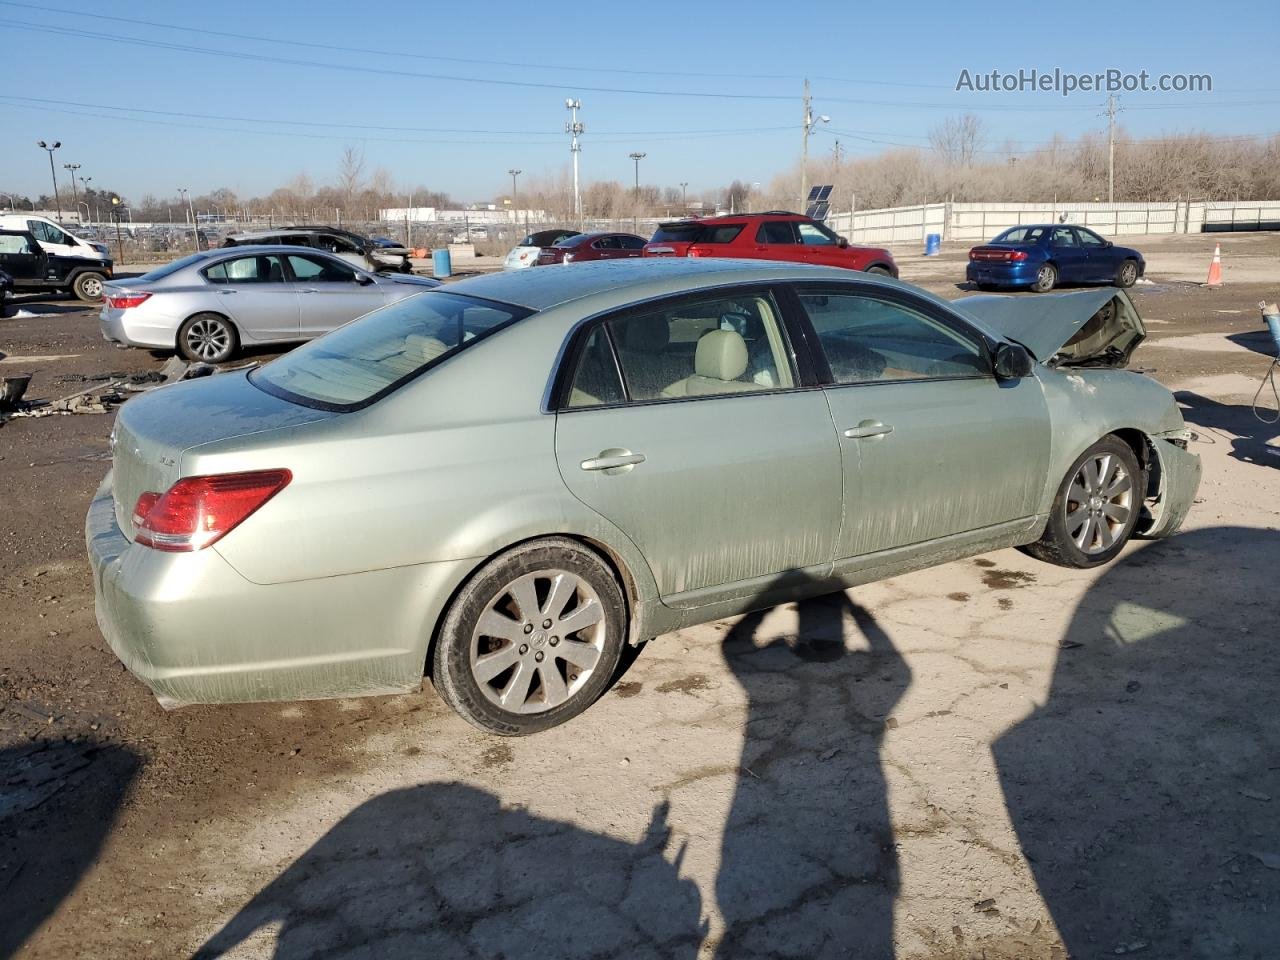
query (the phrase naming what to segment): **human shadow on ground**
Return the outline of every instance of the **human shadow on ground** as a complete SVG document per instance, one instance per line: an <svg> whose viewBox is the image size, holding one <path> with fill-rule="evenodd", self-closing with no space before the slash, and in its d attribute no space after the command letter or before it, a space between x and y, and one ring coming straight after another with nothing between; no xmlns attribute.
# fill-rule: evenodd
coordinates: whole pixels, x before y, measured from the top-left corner
<svg viewBox="0 0 1280 960"><path fill-rule="evenodd" d="M668 851L667 804L656 807L644 838L636 845L501 805L493 794L461 784L433 783L387 792L359 806L259 893L195 953L196 958L220 957L262 930L280 926L273 953L275 960L370 957L379 960L451 960L456 957L523 958L694 958L705 935L700 894L693 881L679 878L683 850ZM575 804L568 797L564 815L569 816Z"/></svg>
<svg viewBox="0 0 1280 960"><path fill-rule="evenodd" d="M1277 644L1275 585L1280 566L1280 532L1218 526L1190 532L1128 554L1098 580L1079 604L1063 641L1046 703L994 743L993 751L1012 824L1070 956L1078 960L1141 951L1142 956L1195 960L1275 957L1280 937L1280 654Z"/></svg>
<svg viewBox="0 0 1280 960"><path fill-rule="evenodd" d="M741 764L723 837L716 897L727 927L716 954L723 960L773 956L885 958L893 957L893 906L899 887L899 870L879 750L888 717L909 685L911 671L873 615L840 592L797 603L798 629L778 635L766 631L766 611L748 614L729 631L723 644L726 661L747 695L748 711ZM848 621L862 634L868 648L848 651L843 641Z"/></svg>
<svg viewBox="0 0 1280 960"><path fill-rule="evenodd" d="M1276 358L1276 345L1267 328L1260 328L1226 335L1225 339L1247 349L1262 355L1269 359Z"/></svg>
<svg viewBox="0 0 1280 960"><path fill-rule="evenodd" d="M0 750L0 958L12 956L43 925L91 867L115 823L120 806L141 765L138 755L127 747L42 741Z"/></svg>
<svg viewBox="0 0 1280 960"><path fill-rule="evenodd" d="M1256 465L1280 469L1280 443L1269 445L1268 441L1280 437L1280 423L1263 423L1254 413L1251 404L1225 404L1189 391L1177 391L1174 395L1181 407L1184 419L1190 425L1213 431L1217 440L1230 440L1233 458ZM1258 401L1263 416L1280 416L1270 404L1276 400L1265 391ZM1216 431L1223 431L1235 435L1230 438L1224 437ZM1280 383L1280 371L1276 380Z"/></svg>

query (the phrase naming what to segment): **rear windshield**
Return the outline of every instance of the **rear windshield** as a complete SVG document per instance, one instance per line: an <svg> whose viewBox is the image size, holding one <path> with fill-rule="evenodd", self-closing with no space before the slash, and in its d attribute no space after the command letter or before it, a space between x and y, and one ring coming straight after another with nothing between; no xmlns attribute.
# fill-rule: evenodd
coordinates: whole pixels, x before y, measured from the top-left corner
<svg viewBox="0 0 1280 960"><path fill-rule="evenodd" d="M200 263L208 259L208 254L193 254L159 267L138 277L138 281L153 281L165 278L193 264Z"/></svg>
<svg viewBox="0 0 1280 960"><path fill-rule="evenodd" d="M1010 229L997 236L993 242L1000 243L1037 243L1044 235L1044 227L1034 227L1023 226Z"/></svg>
<svg viewBox="0 0 1280 960"><path fill-rule="evenodd" d="M379 309L320 338L299 347L250 374L250 381L265 391L299 404L333 410L352 410L376 401L432 366L487 335L532 313L528 309L452 293L430 291Z"/></svg>

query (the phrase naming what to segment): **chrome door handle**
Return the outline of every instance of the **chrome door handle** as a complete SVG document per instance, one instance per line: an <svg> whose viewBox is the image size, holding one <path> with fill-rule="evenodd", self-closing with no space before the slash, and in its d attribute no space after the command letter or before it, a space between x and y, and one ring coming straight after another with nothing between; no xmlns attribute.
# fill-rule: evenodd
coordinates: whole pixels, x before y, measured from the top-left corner
<svg viewBox="0 0 1280 960"><path fill-rule="evenodd" d="M598 471L619 468L628 468L644 462L646 458L643 454L632 453L625 451L604 450L597 457L584 460L579 465L585 471Z"/></svg>
<svg viewBox="0 0 1280 960"><path fill-rule="evenodd" d="M893 432L893 427L874 420L864 420L855 427L849 428L843 431L843 436L852 439L868 439L887 435Z"/></svg>
<svg viewBox="0 0 1280 960"><path fill-rule="evenodd" d="M303 288L297 292L304 293L316 293L320 291L315 288Z"/></svg>
<svg viewBox="0 0 1280 960"><path fill-rule="evenodd" d="M231 295L236 293L238 291L232 290L223 289L216 291L221 295Z"/></svg>

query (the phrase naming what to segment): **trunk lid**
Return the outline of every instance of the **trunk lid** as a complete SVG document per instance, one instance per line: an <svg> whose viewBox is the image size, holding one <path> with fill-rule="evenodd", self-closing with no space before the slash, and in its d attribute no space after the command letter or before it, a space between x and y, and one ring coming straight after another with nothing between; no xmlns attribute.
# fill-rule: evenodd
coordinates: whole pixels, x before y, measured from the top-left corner
<svg viewBox="0 0 1280 960"><path fill-rule="evenodd" d="M290 403L261 391L248 382L245 371L216 375L157 388L132 399L121 408L112 435L113 468L112 481L115 513L120 529L131 541L135 535L131 517L139 495L146 491L162 493L181 477L182 452L200 444L289 427L332 417L337 414Z"/></svg>
<svg viewBox="0 0 1280 960"><path fill-rule="evenodd" d="M1089 366L1122 367L1127 364L1134 350L1145 338L1146 332L1135 306L1123 290L1104 288L1076 292L1030 296L976 296L954 302L954 307L1005 338L1022 344L1043 364L1055 366Z"/></svg>

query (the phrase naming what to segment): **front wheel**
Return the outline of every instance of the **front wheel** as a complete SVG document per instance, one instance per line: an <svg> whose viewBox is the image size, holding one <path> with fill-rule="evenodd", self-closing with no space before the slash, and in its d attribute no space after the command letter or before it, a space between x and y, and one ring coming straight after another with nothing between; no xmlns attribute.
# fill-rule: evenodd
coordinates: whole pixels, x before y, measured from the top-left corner
<svg viewBox="0 0 1280 960"><path fill-rule="evenodd" d="M1118 555L1133 533L1143 505L1146 480L1133 451L1124 441L1112 435L1098 441L1076 460L1064 479L1054 499L1048 524L1039 541L1024 547L1025 551L1038 559L1061 566L1087 568L1107 563Z"/></svg>
<svg viewBox="0 0 1280 960"><path fill-rule="evenodd" d="M470 723L486 731L506 736L528 735L557 725L582 712L604 692L615 674L623 648L626 619L624 598L613 572L600 557L567 538L550 538L526 543L490 561L463 587L445 615L432 657L432 680L443 700Z"/></svg>
<svg viewBox="0 0 1280 960"><path fill-rule="evenodd" d="M81 301L91 303L99 302L102 298L104 288L105 278L100 273L86 272L78 275L73 281L72 288L75 295Z"/></svg>
<svg viewBox="0 0 1280 960"><path fill-rule="evenodd" d="M877 265L868 268L865 272L870 275L888 277L892 277L892 273L888 268Z"/></svg>
<svg viewBox="0 0 1280 960"><path fill-rule="evenodd" d="M216 314L202 312L185 321L179 329L177 340L178 351L187 361L217 364L229 360L234 353L237 345L236 332L227 319Z"/></svg>
<svg viewBox="0 0 1280 960"><path fill-rule="evenodd" d="M1050 292L1058 282L1058 273L1055 267L1051 264L1043 264L1037 272L1036 279L1032 285L1032 289L1036 292Z"/></svg>
<svg viewBox="0 0 1280 960"><path fill-rule="evenodd" d="M1115 286L1122 288L1127 288L1131 287L1135 284L1138 277L1138 269L1136 261L1130 259L1124 261L1117 269L1115 280Z"/></svg>

